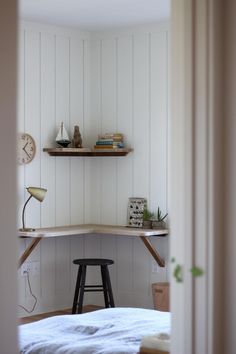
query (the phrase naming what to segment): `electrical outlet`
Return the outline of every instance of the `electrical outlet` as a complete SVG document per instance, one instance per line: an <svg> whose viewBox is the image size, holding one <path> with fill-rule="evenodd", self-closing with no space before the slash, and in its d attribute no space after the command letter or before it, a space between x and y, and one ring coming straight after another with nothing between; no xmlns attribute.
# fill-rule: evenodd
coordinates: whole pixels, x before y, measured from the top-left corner
<svg viewBox="0 0 236 354"><path fill-rule="evenodd" d="M159 273L160 272L160 268L156 261L154 260L152 260L152 273Z"/></svg>
<svg viewBox="0 0 236 354"><path fill-rule="evenodd" d="M40 271L40 262L38 261L34 261L32 262L25 262L21 267L21 276L27 276L27 272L34 276L39 275Z"/></svg>
<svg viewBox="0 0 236 354"><path fill-rule="evenodd" d="M24 262L26 263L22 264L21 269L21 276L26 276L28 271L28 273L29 273L31 269L31 263L29 262Z"/></svg>

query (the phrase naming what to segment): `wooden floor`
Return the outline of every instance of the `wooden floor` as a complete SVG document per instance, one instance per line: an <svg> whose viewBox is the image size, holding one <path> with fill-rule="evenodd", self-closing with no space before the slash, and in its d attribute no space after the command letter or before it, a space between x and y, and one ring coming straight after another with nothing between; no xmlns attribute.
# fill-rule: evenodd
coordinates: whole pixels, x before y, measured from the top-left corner
<svg viewBox="0 0 236 354"><path fill-rule="evenodd" d="M63 310L45 313L32 316L24 317L19 319L19 324L25 324L34 322L45 318L61 315L66 315L71 314L71 309L67 309ZM87 305L83 307L83 313L94 311L103 308L95 305Z"/></svg>

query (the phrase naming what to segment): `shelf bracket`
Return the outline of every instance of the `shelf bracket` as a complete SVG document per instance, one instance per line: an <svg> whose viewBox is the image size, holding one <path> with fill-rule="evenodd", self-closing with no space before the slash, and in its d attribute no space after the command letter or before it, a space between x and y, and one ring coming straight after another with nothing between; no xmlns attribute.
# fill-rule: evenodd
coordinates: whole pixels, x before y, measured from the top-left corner
<svg viewBox="0 0 236 354"><path fill-rule="evenodd" d="M30 243L21 256L18 263L18 270L21 266L29 256L35 248L40 241L41 241L42 237L36 237L38 238L34 238Z"/></svg>
<svg viewBox="0 0 236 354"><path fill-rule="evenodd" d="M150 241L150 236L139 236L142 241L157 263L160 267L165 267L165 262ZM22 267L21 266L26 260L32 252L43 237L39 236L38 237L34 237L19 259L18 268ZM91 232L90 228L88 232L87 232L84 230L85 232L82 233L92 233ZM103 230L99 230L100 233ZM65 235L67 234L65 231Z"/></svg>
<svg viewBox="0 0 236 354"><path fill-rule="evenodd" d="M165 262L161 257L160 255L151 243L149 239L149 237L144 236L140 236L140 237L144 244L147 248L153 257L160 267L165 267Z"/></svg>

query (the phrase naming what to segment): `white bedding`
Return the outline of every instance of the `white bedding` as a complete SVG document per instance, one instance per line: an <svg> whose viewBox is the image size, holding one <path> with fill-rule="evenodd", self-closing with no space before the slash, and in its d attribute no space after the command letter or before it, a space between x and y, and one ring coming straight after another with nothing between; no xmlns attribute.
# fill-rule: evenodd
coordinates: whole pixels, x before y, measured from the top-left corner
<svg viewBox="0 0 236 354"><path fill-rule="evenodd" d="M19 326L19 339L20 353L29 354L125 354L137 354L142 336L162 332L170 334L170 313L146 309L130 308L109 308L79 315L74 315L56 316L36 322Z"/></svg>

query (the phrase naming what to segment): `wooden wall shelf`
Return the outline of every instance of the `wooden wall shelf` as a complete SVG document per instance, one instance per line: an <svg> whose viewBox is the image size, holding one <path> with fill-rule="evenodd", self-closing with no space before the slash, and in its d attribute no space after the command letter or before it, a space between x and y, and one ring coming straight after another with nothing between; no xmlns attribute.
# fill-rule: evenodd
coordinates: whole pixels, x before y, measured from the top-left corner
<svg viewBox="0 0 236 354"><path fill-rule="evenodd" d="M134 150L126 148L112 149L103 149L99 150L87 148L43 148L43 151L48 153L51 156L86 156L90 157L97 156L124 156L128 154L130 152Z"/></svg>

